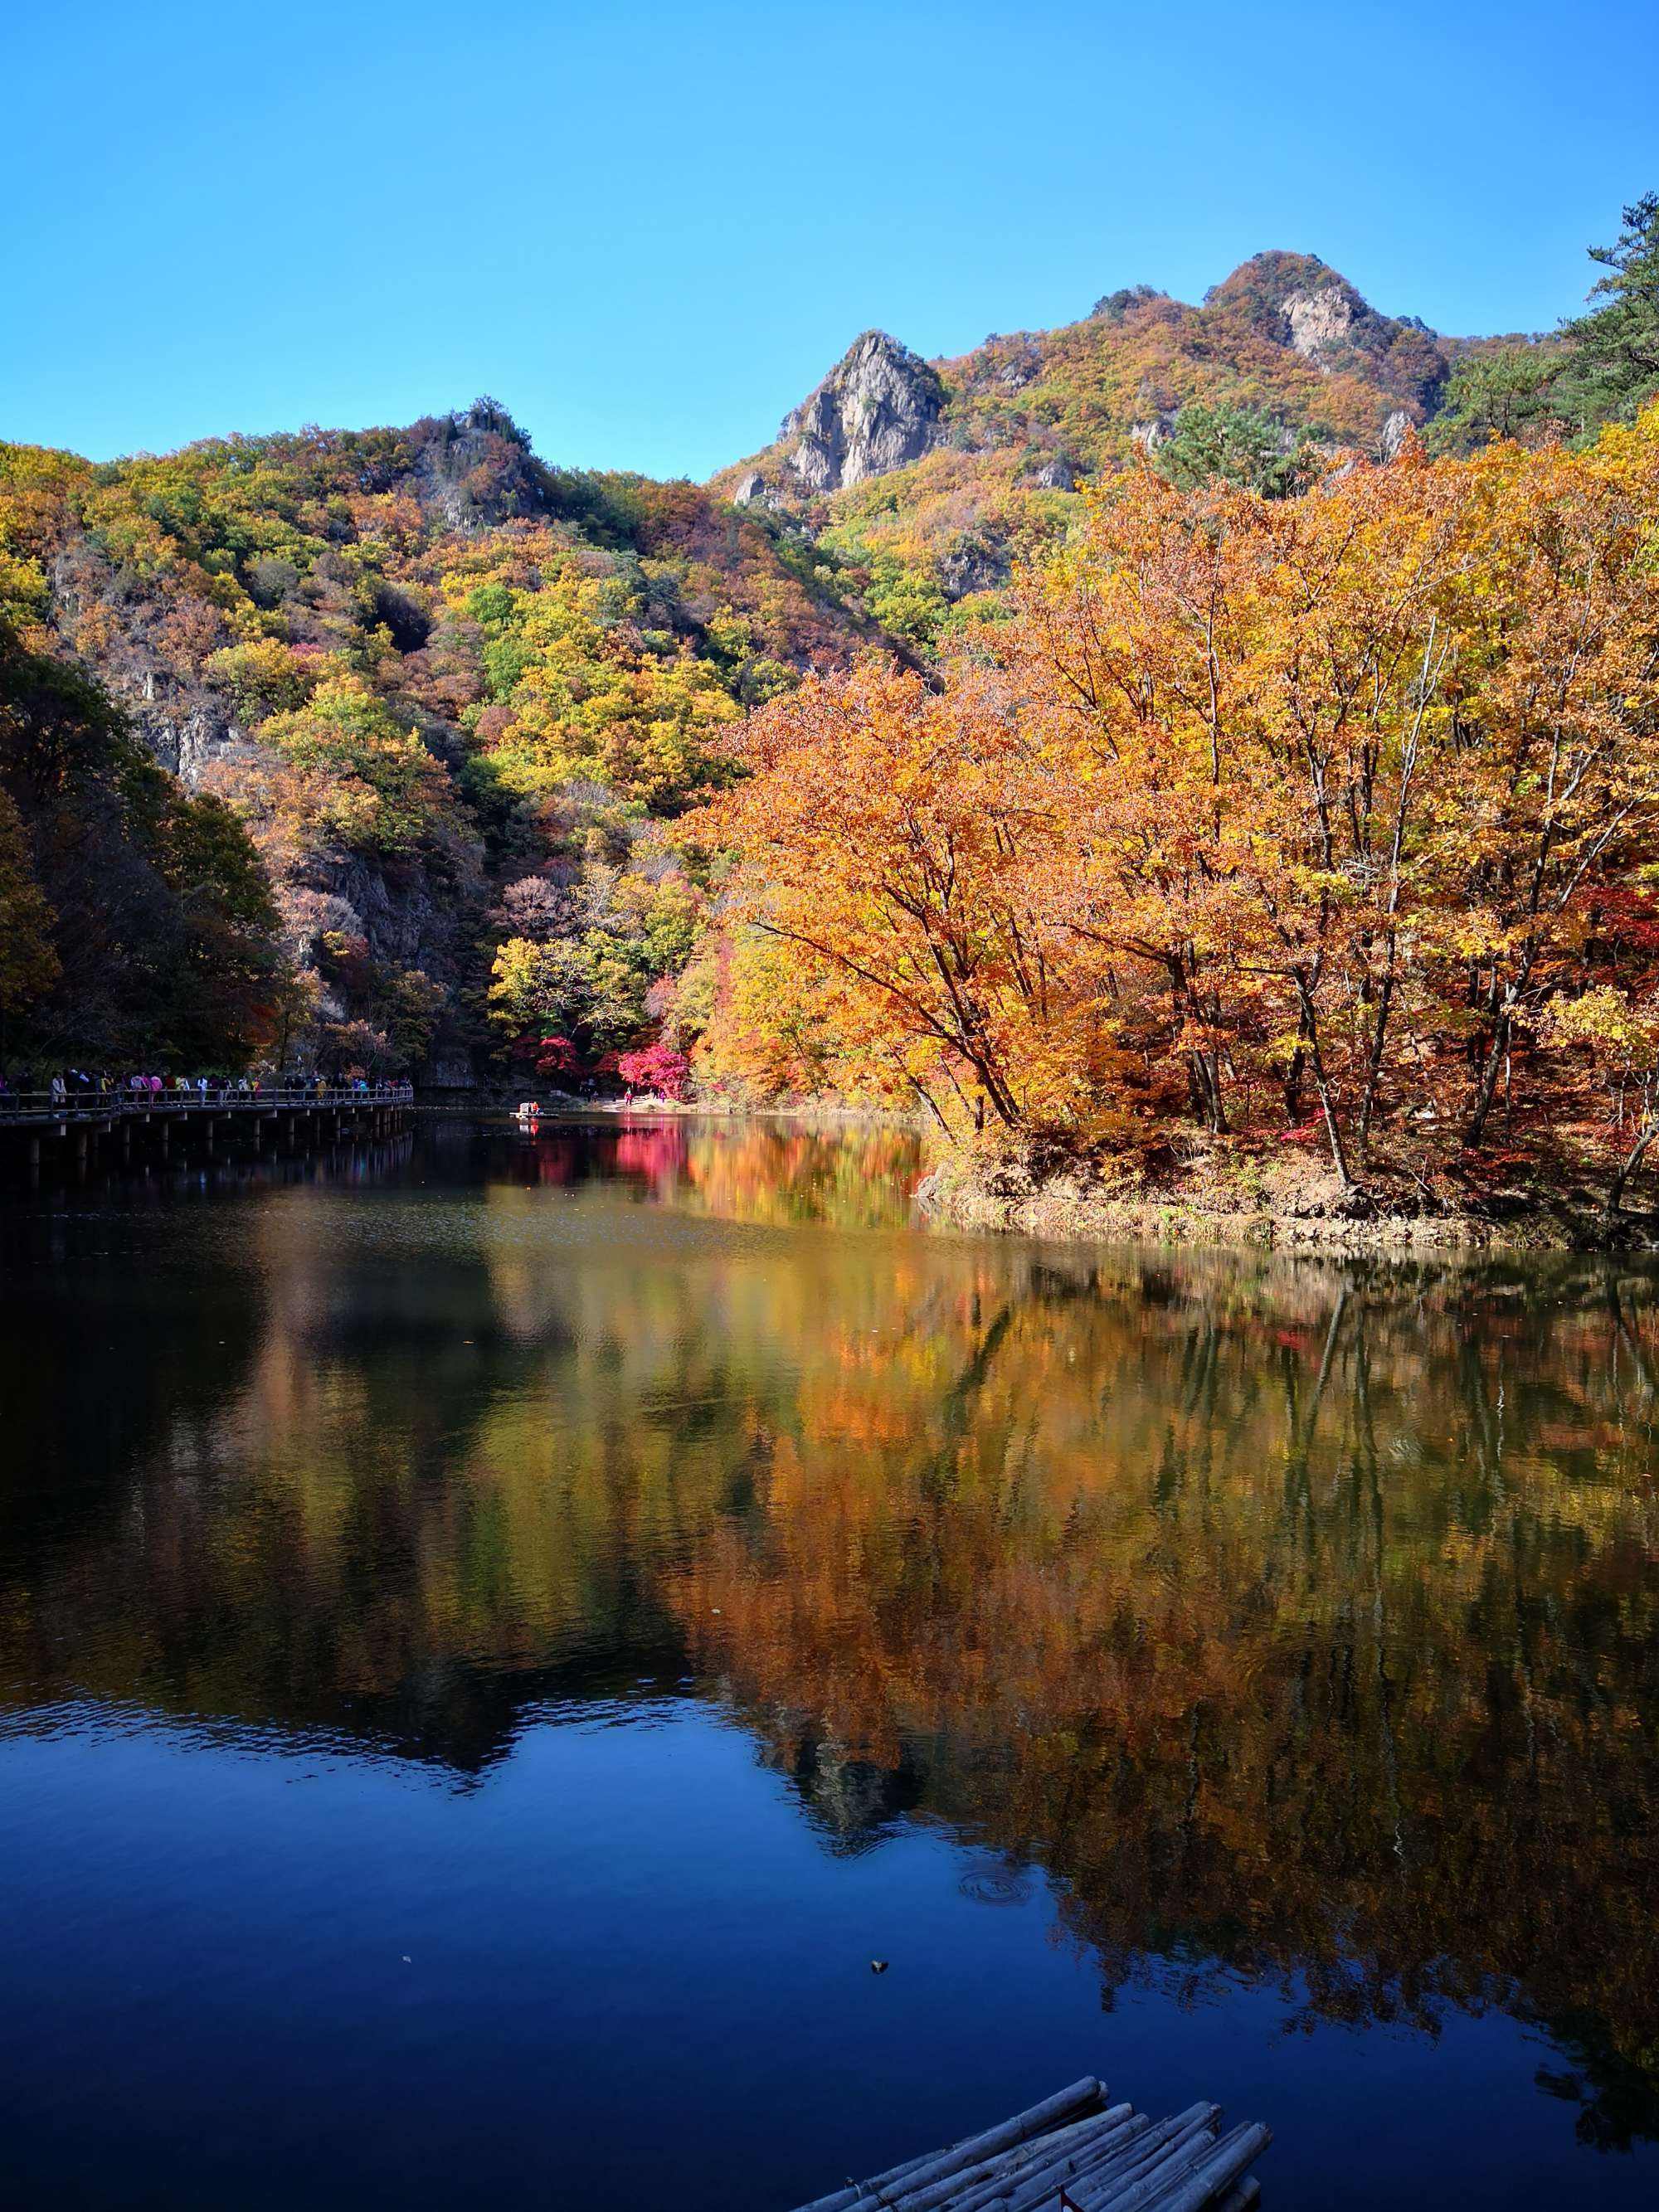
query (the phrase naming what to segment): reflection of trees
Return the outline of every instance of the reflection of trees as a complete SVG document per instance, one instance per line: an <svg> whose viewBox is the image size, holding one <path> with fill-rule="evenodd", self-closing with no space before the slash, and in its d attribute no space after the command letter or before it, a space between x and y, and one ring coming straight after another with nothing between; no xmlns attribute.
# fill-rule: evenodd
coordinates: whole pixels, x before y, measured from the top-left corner
<svg viewBox="0 0 1659 2212"><path fill-rule="evenodd" d="M842 1227L898 1227L908 1218L910 1193L921 1171L917 1139L902 1128L866 1130L852 1144L844 1129L829 1133L794 1121L654 1120L646 1116L599 1127L546 1123L534 1135L519 1139L514 1156L522 1181L564 1187L601 1178L633 1186L650 1199L721 1218L779 1226L826 1221Z"/></svg>
<svg viewBox="0 0 1659 2212"><path fill-rule="evenodd" d="M1016 1856L1036 1851L1065 1884L1066 1917L1102 1959L1108 1986L1152 1970L1187 1984L1219 1968L1300 1978L1310 2015L1431 2022L1442 2003L1519 2002L1544 2019L1600 2021L1629 2128L1632 2069L1651 2083L1659 2054L1659 1850L1652 1837L1657 1522L1646 1347L1652 1309L1588 1282L1554 1310L1497 1285L1387 1297L1315 1270L1248 1273L1187 1261L1098 1277L1032 1274L1019 1297L973 1294L930 1310L923 1335L858 1348L772 1450L757 1518L723 1525L680 1577L679 1601L701 1662L723 1668L776 1752L828 1736L848 1755L921 1773L923 1805Z"/></svg>
<svg viewBox="0 0 1659 2212"><path fill-rule="evenodd" d="M189 1458L261 1343L267 1286L258 1272L221 1260L239 1251L260 1202L287 1185L339 1186L393 1175L409 1155L410 1139L399 1138L297 1157L224 1157L210 1165L182 1148L172 1164L107 1176L0 1206L0 1411L4 1416L4 1454L0 1464L0 1552L17 1567L35 1546L47 1547L93 1506L118 1500L128 1468L161 1450L176 1463ZM180 1249L179 1224L195 1219L205 1227L199 1250ZM119 1211L107 1209L105 1192L112 1180L123 1193ZM211 1229L195 1206L210 1199Z"/></svg>
<svg viewBox="0 0 1659 2212"><path fill-rule="evenodd" d="M1059 1258L994 1243L729 1231L677 1207L586 1211L514 1181L461 1210L440 1194L382 1194L362 1218L304 1200L250 1212L244 1263L200 1284L204 1325L161 1333L214 1382L193 1392L172 1371L115 1441L116 1476L72 1495L0 1587L0 1675L27 1704L76 1690L265 1723L346 1728L471 1769L507 1742L527 1700L640 1692L636 1677L716 1676L833 1848L860 1849L913 1809L1059 1877L1069 1926L1099 1954L1107 1990L1152 1973L1196 1986L1219 1969L1294 1981L1310 2016L1431 2022L1446 2003L1517 2006L1569 2036L1580 2060L1554 2082L1610 2140L1650 2124L1659 2059L1659 1848L1654 1841L1659 1526L1652 1453L1659 1324L1650 1282L1595 1268L1435 1279L1273 1260ZM8 1373L29 1434L32 1371ZM88 1402L109 1361L86 1344Z"/></svg>

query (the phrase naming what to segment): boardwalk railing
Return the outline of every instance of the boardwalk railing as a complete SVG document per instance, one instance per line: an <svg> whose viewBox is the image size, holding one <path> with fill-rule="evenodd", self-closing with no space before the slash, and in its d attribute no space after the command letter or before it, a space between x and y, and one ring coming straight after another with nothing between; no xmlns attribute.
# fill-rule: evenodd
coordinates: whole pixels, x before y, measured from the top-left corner
<svg viewBox="0 0 1659 2212"><path fill-rule="evenodd" d="M306 1085L264 1085L245 1091L234 1085L166 1087L155 1091L122 1085L106 1091L70 1088L61 1097L48 1091L0 1091L0 1124L49 1124L209 1112L215 1115L257 1114L307 1109L328 1111L411 1105L413 1089L407 1082L365 1086Z"/></svg>

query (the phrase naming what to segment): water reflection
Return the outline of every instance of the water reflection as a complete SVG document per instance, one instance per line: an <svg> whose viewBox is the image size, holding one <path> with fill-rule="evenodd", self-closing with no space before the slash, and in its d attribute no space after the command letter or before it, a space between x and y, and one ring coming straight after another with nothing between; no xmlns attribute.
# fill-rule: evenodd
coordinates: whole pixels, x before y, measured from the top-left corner
<svg viewBox="0 0 1659 2212"><path fill-rule="evenodd" d="M1186 1991L1227 1971L1298 1980L1309 2019L1435 2025L1445 2005L1516 2007L1581 2042L1585 2073L1554 2086L1582 2099L1586 2131L1614 2142L1653 2128L1659 2023L1653 1724L1659 1673L1651 1367L1656 1325L1649 1280L1561 1272L1542 1312L1519 1284L1396 1285L1316 1268L1138 1261L961 1264L879 1336L854 1334L769 1449L758 1512L720 1523L671 1585L697 1663L720 1670L777 1757L890 1777L920 1808L1065 1878L1068 1922L1100 1963L1106 1995L1149 1976ZM845 1816L846 1791L831 1778L830 1818Z"/></svg>
<svg viewBox="0 0 1659 2212"><path fill-rule="evenodd" d="M544 1188L601 1183L632 1192L653 1202L754 1224L897 1228L906 1224L921 1166L915 1138L898 1128L818 1127L781 1120L721 1127L676 1116L659 1120L639 1115L603 1127L550 1121L517 1136L512 1158L523 1180Z"/></svg>
<svg viewBox="0 0 1659 2212"><path fill-rule="evenodd" d="M358 1184L289 1179L226 1203L150 1205L113 1192L13 1213L0 1285L0 1382L16 1461L0 1492L0 1679L12 1730L59 1725L65 1699L327 1739L478 1776L550 1710L640 1710L694 1688L740 1719L829 1851L852 1856L920 1823L963 1838L964 1894L1017 1905L1044 1869L1109 2005L1150 1986L1182 1999L1238 1976L1285 1992L1291 2022L1436 2030L1449 2012L1498 2008L1546 2028L1558 2048L1545 2073L1587 2140L1619 2146L1659 2130L1659 1848L1655 1842L1659 1528L1653 1447L1659 1304L1647 1268L1568 1261L1450 1277L1282 1261L1046 1251L899 1233L915 1164L909 1140L679 1123L515 1137L443 1132Z"/></svg>

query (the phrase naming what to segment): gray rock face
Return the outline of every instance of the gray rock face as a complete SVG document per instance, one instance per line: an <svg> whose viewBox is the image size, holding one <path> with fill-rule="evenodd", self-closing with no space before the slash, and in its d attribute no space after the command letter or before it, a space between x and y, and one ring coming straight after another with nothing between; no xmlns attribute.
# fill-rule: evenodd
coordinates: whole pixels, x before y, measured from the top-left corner
<svg viewBox="0 0 1659 2212"><path fill-rule="evenodd" d="M1413 427L1411 416L1401 409L1389 413L1384 423L1380 440L1380 451L1382 460L1390 461L1396 457Z"/></svg>
<svg viewBox="0 0 1659 2212"><path fill-rule="evenodd" d="M1170 412L1161 412L1158 415L1131 423L1130 438L1150 457L1173 433L1176 424L1176 414Z"/></svg>
<svg viewBox="0 0 1659 2212"><path fill-rule="evenodd" d="M422 501L447 528L461 533L493 526L514 517L534 514L544 505L543 483L526 435L498 403L482 398L470 408L416 425L411 435L419 440L416 471Z"/></svg>
<svg viewBox="0 0 1659 2212"><path fill-rule="evenodd" d="M223 756L243 747L246 741L227 700L202 684L169 668L149 638L124 639L127 665L106 675L106 686L156 760L190 788L198 787L205 771Z"/></svg>
<svg viewBox="0 0 1659 2212"><path fill-rule="evenodd" d="M802 485L816 492L829 492L895 470L921 457L937 443L945 389L931 366L882 331L865 332L814 392L784 420L779 439L788 447L787 462Z"/></svg>
<svg viewBox="0 0 1659 2212"><path fill-rule="evenodd" d="M422 1068L422 1079L424 1087L434 1090L467 1091L476 1084L477 1077L472 1054L466 1047L453 1045L434 1050Z"/></svg>
<svg viewBox="0 0 1659 2212"><path fill-rule="evenodd" d="M1042 353L1034 343L1027 341L1018 346L997 370L994 380L996 390L1011 393L1020 392L1040 377L1043 366Z"/></svg>
<svg viewBox="0 0 1659 2212"><path fill-rule="evenodd" d="M1007 545L991 534L975 534L963 538L938 559L939 580L947 599L954 601L974 592L997 588L1007 581L1012 571L1012 557Z"/></svg>
<svg viewBox="0 0 1659 2212"><path fill-rule="evenodd" d="M1353 307L1344 287L1334 284L1291 293L1285 299L1283 308L1293 349L1327 373L1331 366L1328 354L1352 342L1356 320Z"/></svg>
<svg viewBox="0 0 1659 2212"><path fill-rule="evenodd" d="M732 491L732 504L740 506L767 502L768 493L764 480L759 470L751 470L740 477Z"/></svg>
<svg viewBox="0 0 1659 2212"><path fill-rule="evenodd" d="M241 746L242 732L215 713L210 706L166 714L140 708L132 719L156 758L191 789L198 786L207 768L223 755Z"/></svg>

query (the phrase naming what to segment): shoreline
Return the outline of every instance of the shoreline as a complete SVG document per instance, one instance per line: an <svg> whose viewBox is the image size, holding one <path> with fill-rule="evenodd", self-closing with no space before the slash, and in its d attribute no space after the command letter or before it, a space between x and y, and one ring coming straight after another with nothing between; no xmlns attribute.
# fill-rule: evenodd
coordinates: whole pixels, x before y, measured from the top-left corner
<svg viewBox="0 0 1659 2212"><path fill-rule="evenodd" d="M1659 1215L1627 1210L1610 1221L1599 1207L1559 1194L1551 1200L1504 1198L1502 1212L1452 1204L1439 1211L1413 1210L1382 1195L1355 1200L1327 1176L1283 1174L1249 1189L1196 1173L1182 1184L1109 1187L1073 1166L1044 1176L1022 1163L990 1163L952 1154L935 1163L915 1194L916 1213L925 1225L965 1233L1020 1236L1053 1243L1133 1243L1338 1256L1365 1254L1457 1260L1504 1255L1659 1250Z"/></svg>
<svg viewBox="0 0 1659 2212"><path fill-rule="evenodd" d="M753 1106L705 1100L678 1101L643 1096L631 1100L555 1097L539 1106L538 1119L543 1125L627 1117L716 1120L731 1122L786 1121L840 1127L883 1127L925 1132L922 1118L914 1114L885 1112L877 1108L825 1105ZM459 1098L422 1097L417 1091L412 1110L435 1119L504 1120L517 1123L517 1102L497 1097Z"/></svg>
<svg viewBox="0 0 1659 2212"><path fill-rule="evenodd" d="M1610 1222L1592 1193L1563 1185L1547 1196L1510 1189L1489 1195L1435 1192L1436 1207L1412 1202L1411 1191L1378 1181L1361 1194L1344 1194L1329 1172L1310 1163L1197 1155L1177 1181L1108 1184L1087 1167L1072 1162L1044 1172L1018 1156L997 1159L953 1151L933 1158L912 1196L915 1225L941 1233L1021 1237L1051 1243L1145 1245L1334 1256L1380 1255L1449 1261L1506 1255L1659 1251L1659 1211L1629 1206ZM541 1128L636 1119L785 1123L832 1131L881 1127L933 1134L920 1115L833 1104L761 1106L645 1098L549 1101L542 1109ZM416 1099L415 1112L434 1119L503 1121L519 1127L513 1103L474 1099L467 1103Z"/></svg>

